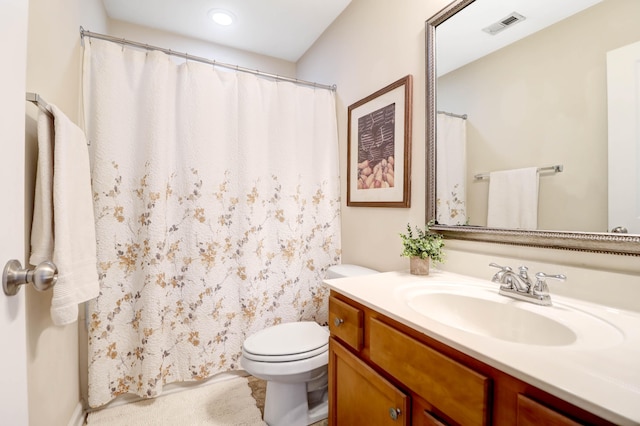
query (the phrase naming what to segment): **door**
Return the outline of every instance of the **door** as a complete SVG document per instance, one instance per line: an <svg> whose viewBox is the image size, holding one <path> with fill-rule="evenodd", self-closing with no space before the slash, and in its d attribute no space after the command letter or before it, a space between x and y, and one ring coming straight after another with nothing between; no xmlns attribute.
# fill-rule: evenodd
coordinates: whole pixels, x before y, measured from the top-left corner
<svg viewBox="0 0 640 426"><path fill-rule="evenodd" d="M0 72L0 268L4 269L5 262L15 258L25 264L24 206L25 202L24 180L25 120L25 92L28 1L22 0L0 0L0 48L3 58ZM25 312L25 291L21 290L17 296L8 297L0 290L0 335L1 341L0 362L0 418L3 424L19 426L28 426Z"/></svg>
<svg viewBox="0 0 640 426"><path fill-rule="evenodd" d="M608 226L610 231L617 227L627 228L628 233L640 234L640 45L640 41L607 53L608 127L608 159L609 181L608 187L609 199L609 221Z"/></svg>

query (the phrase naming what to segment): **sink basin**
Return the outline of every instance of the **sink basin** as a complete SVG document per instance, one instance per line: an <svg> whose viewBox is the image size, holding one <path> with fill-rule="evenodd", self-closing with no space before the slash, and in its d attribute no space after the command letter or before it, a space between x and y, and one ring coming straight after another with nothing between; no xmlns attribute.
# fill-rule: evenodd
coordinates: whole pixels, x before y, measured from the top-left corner
<svg viewBox="0 0 640 426"><path fill-rule="evenodd" d="M466 295L446 293L430 293L416 296L409 301L409 306L416 311L424 314L440 322L469 332L514 342L541 345L568 345L577 341L577 335L567 326L545 316L521 308L513 304L502 303Z"/></svg>
<svg viewBox="0 0 640 426"><path fill-rule="evenodd" d="M518 301L498 294L498 289L472 286L425 285L402 291L400 296L413 311L440 324L474 334L514 343L543 346L584 346L601 348L619 343L624 339L620 330L611 324L584 310L554 301L554 306L541 306L526 302Z"/></svg>

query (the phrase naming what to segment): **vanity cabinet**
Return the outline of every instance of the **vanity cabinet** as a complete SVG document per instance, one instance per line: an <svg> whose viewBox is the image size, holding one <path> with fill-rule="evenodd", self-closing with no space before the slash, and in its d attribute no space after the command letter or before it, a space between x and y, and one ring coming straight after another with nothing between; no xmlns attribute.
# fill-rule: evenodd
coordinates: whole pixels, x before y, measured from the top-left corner
<svg viewBox="0 0 640 426"><path fill-rule="evenodd" d="M332 290L329 303L330 346L329 351L329 425L338 426L367 425L520 425L568 425L588 424L607 425L611 423L465 354Z"/></svg>

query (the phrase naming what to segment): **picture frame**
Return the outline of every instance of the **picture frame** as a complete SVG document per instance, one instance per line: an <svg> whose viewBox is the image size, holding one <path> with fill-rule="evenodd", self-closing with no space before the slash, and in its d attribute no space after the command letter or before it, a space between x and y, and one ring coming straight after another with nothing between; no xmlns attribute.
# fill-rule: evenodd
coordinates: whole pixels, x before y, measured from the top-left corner
<svg viewBox="0 0 640 426"><path fill-rule="evenodd" d="M393 207L410 208L412 108L412 75L407 75L348 107L347 187L347 206L362 207Z"/></svg>

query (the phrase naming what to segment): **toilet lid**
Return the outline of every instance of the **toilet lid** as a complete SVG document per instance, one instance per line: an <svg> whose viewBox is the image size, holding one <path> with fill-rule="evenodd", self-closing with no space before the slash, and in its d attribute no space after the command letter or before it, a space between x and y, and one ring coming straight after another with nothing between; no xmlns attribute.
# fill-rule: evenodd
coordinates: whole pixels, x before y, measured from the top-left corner
<svg viewBox="0 0 640 426"><path fill-rule="evenodd" d="M307 322L294 322L281 324L267 328L256 333L246 339L243 345L243 352L250 358L256 359L255 354L261 358L268 357L294 359L299 359L311 356L310 352L315 354L327 350L329 334L327 330L316 323L311 321Z"/></svg>

